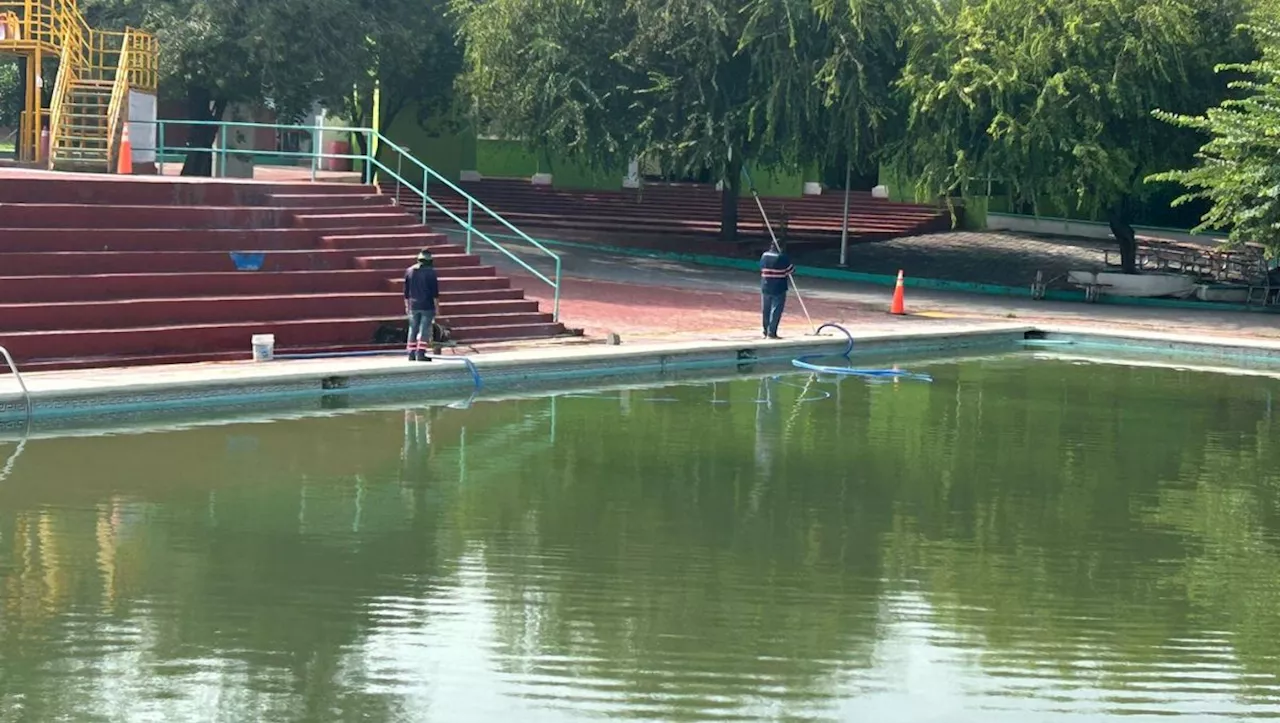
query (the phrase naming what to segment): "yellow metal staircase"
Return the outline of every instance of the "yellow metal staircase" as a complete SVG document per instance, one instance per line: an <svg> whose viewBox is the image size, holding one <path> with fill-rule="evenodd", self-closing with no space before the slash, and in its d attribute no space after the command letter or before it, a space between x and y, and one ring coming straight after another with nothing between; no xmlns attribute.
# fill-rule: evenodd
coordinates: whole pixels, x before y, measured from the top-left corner
<svg viewBox="0 0 1280 723"><path fill-rule="evenodd" d="M19 158L60 170L109 172L115 169L123 129L128 120L130 90L155 93L157 82L157 45L152 35L131 28L118 32L89 29L74 0L0 0L0 54L14 54L28 58L28 69L41 69L46 58L58 57L57 75L49 102L45 102L44 82L38 70L28 73L27 97L19 146ZM42 131L48 131L47 155L41 145Z"/></svg>

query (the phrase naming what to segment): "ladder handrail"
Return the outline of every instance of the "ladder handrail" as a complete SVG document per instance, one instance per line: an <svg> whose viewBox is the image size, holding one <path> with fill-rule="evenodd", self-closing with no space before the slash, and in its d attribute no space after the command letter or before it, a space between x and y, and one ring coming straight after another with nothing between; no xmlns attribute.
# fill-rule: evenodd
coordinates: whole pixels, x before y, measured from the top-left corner
<svg viewBox="0 0 1280 723"><path fill-rule="evenodd" d="M0 346L0 354L7 363L10 370L17 380L23 394L26 411L26 419L29 424L33 416L33 407L30 392L24 380L12 355L4 346Z"/></svg>

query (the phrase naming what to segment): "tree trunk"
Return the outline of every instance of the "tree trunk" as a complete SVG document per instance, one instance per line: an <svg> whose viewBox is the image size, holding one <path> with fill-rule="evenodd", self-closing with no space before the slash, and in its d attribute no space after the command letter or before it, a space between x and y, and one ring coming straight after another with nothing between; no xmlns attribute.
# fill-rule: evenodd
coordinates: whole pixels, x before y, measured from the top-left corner
<svg viewBox="0 0 1280 723"><path fill-rule="evenodd" d="M183 176L212 177L214 168L214 157L212 149L220 128L212 125L188 125L187 152L181 174ZM226 99L214 98L208 90L203 88L191 88L188 93L188 116L189 120L211 122L221 120L227 105Z"/></svg>
<svg viewBox="0 0 1280 723"><path fill-rule="evenodd" d="M742 163L734 159L729 164L728 173L729 177L724 180L721 201L721 217L720 240L730 242L736 242L738 237L739 204L742 188Z"/></svg>
<svg viewBox="0 0 1280 723"><path fill-rule="evenodd" d="M1108 217L1110 229L1119 246L1121 257L1121 272L1127 274L1137 274L1137 245L1136 234L1132 226L1133 218L1132 203L1130 197L1124 196L1110 211Z"/></svg>

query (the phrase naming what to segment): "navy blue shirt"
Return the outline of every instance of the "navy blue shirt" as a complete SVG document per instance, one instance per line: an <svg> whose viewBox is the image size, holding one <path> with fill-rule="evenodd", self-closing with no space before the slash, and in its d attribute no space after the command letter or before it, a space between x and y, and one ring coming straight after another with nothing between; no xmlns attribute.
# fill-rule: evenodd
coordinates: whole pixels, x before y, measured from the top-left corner
<svg viewBox="0 0 1280 723"><path fill-rule="evenodd" d="M771 249L763 254L760 259L761 281L761 290L763 294L772 295L786 294L789 288L788 276L795 270L788 255L775 249Z"/></svg>
<svg viewBox="0 0 1280 723"><path fill-rule="evenodd" d="M437 273L433 267L417 264L406 269L404 287L404 297L409 302L411 311L433 311L436 307L436 301L439 294L439 285Z"/></svg>

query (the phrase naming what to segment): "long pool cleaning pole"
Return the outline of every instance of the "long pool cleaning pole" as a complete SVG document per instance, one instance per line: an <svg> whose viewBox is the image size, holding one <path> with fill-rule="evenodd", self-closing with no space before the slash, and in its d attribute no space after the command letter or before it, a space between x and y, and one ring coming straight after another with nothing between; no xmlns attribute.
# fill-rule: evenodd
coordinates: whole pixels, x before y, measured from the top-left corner
<svg viewBox="0 0 1280 723"><path fill-rule="evenodd" d="M749 185L749 189L766 226L771 239L773 248L781 254L781 248L755 186L747 168L744 162L742 171ZM789 278L806 319L812 330L810 335L817 335L817 328L814 324L794 277L793 272Z"/></svg>

